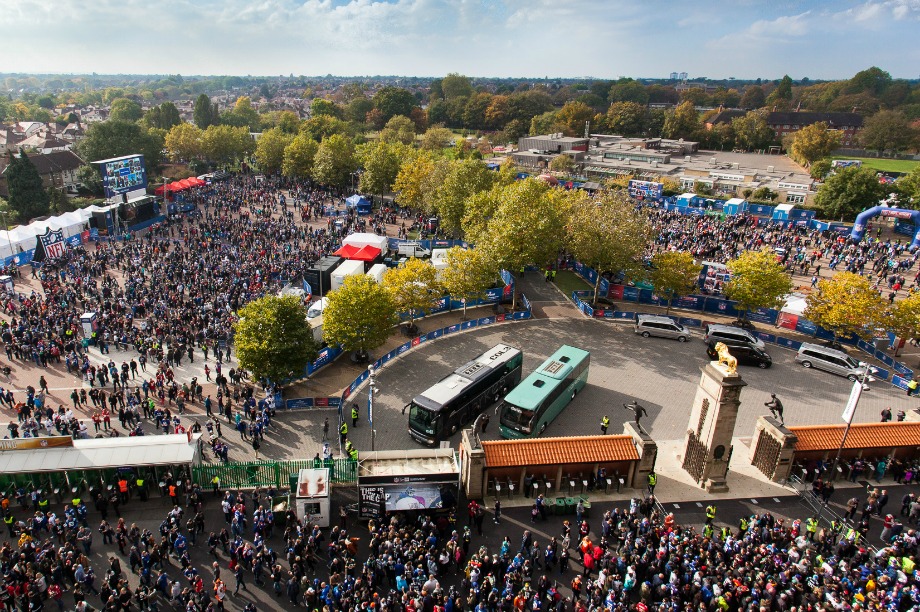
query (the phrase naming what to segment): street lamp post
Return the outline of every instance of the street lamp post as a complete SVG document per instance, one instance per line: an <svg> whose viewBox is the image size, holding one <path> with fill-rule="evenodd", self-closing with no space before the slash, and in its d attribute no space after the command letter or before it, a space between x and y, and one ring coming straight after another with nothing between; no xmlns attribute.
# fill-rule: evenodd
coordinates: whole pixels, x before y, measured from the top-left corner
<svg viewBox="0 0 920 612"><path fill-rule="evenodd" d="M375 376L376 372L374 367L370 366L368 369L369 373L368 398L368 421L371 428L372 440L372 445L371 450L375 452L375 444L376 432L373 421L374 415L374 395L377 390Z"/></svg>
<svg viewBox="0 0 920 612"><path fill-rule="evenodd" d="M835 458L831 467L831 472L832 478L836 478L839 461L853 421L855 413L862 391L868 389L867 383L876 381L870 375L870 373L876 373L877 369L862 361L859 365L865 369L861 379L854 381L850 396L843 415L846 425Z"/></svg>

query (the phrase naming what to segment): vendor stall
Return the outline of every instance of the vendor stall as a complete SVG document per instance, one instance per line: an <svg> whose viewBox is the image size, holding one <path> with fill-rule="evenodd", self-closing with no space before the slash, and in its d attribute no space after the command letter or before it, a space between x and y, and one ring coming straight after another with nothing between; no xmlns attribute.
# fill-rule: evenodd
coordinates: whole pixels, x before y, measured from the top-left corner
<svg viewBox="0 0 920 612"><path fill-rule="evenodd" d="M447 448L394 451L364 452L359 454L358 486L359 490L359 513L362 518L382 518L386 513L412 511L450 511L456 508L459 493L460 471L453 449Z"/></svg>
<svg viewBox="0 0 920 612"><path fill-rule="evenodd" d="M328 527L330 523L330 468L320 468L318 469L303 469L299 470L296 492L296 498L295 511L299 519L306 523L311 522L321 527Z"/></svg>

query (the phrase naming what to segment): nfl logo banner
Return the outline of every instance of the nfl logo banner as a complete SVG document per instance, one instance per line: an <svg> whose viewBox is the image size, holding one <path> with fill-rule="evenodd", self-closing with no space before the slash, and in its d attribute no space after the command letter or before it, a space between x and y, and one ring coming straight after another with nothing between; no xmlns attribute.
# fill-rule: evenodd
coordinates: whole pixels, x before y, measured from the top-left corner
<svg viewBox="0 0 920 612"><path fill-rule="evenodd" d="M54 259L63 256L66 250L67 245L63 235L63 231L59 229L55 230L48 228L44 234L38 236L38 242L36 246L36 255L33 259L40 261L47 259Z"/></svg>

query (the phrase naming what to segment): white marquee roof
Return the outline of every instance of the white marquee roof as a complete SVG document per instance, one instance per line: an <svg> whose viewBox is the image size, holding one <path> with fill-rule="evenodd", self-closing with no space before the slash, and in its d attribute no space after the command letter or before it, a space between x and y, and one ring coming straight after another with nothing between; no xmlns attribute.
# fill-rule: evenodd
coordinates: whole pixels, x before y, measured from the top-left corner
<svg viewBox="0 0 920 612"><path fill-rule="evenodd" d="M28 473L73 470L89 470L131 466L146 466L190 464L196 459L197 441L201 434L194 435L190 444L186 434L75 440L73 447L52 447L40 449L0 451L0 473Z"/></svg>

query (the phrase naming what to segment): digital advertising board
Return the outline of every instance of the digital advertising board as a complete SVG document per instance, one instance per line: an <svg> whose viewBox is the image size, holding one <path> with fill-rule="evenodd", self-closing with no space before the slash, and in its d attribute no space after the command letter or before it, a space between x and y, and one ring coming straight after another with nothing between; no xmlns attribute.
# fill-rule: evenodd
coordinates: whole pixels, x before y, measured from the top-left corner
<svg viewBox="0 0 920 612"><path fill-rule="evenodd" d="M637 180L630 180L628 183L628 192L631 197L636 198L656 200L661 199L663 192L663 183Z"/></svg>
<svg viewBox="0 0 920 612"><path fill-rule="evenodd" d="M101 174L105 194L108 199L137 190L147 190L147 175L143 155L136 154L93 162Z"/></svg>

